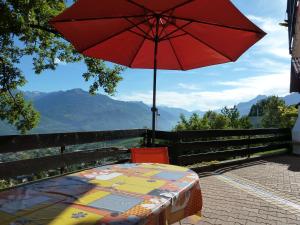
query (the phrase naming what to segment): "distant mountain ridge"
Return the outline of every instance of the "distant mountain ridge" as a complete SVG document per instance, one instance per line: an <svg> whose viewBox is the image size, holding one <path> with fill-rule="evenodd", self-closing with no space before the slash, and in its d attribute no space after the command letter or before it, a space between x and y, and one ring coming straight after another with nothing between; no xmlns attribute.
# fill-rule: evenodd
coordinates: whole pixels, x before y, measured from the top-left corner
<svg viewBox="0 0 300 225"><path fill-rule="evenodd" d="M244 102L237 104L237 107L241 115L248 115L250 110L252 106L253 105L262 100L267 98L269 96L263 95L258 95L257 97L247 102ZM284 97L281 97L281 99L283 99L287 105L294 105L299 103L300 101L300 94L298 93L292 93Z"/></svg>
<svg viewBox="0 0 300 225"><path fill-rule="evenodd" d="M35 128L29 133L45 133L66 132L83 131L106 130L129 129L151 127L151 114L150 107L142 102L128 102L115 100L107 96L99 94L92 96L87 92L80 89L72 89L72 90L47 93L39 92L24 92L25 98L33 102L34 106L41 113L41 121L37 128ZM194 113L183 109L163 106L160 106L157 124L158 129L163 130L170 130L178 123L180 114L190 117ZM263 99L268 97L264 95L260 95L250 101L237 104L237 107L242 115L248 115L252 105ZM13 127L0 120L0 135L19 134ZM300 103L300 94L293 93L282 98L289 105ZM203 116L204 111L193 111Z"/></svg>
<svg viewBox="0 0 300 225"><path fill-rule="evenodd" d="M72 90L47 93L39 92L24 92L25 98L33 102L34 107L41 113L41 121L37 128L35 128L29 133L43 133L64 132L81 131L104 130L130 129L151 127L151 112L149 106L141 102L128 102L115 100L107 96L99 94L93 96L81 89L72 89ZM163 130L170 130L175 126L181 113L187 116L191 116L191 112L181 109L166 107L159 107L158 129ZM0 135L18 134L18 133L12 126L0 121Z"/></svg>
<svg viewBox="0 0 300 225"><path fill-rule="evenodd" d="M253 105L262 100L267 98L269 96L263 95L259 95L253 99L249 100L251 101L245 102L244 102L237 104L237 107L241 115L248 115L252 106Z"/></svg>

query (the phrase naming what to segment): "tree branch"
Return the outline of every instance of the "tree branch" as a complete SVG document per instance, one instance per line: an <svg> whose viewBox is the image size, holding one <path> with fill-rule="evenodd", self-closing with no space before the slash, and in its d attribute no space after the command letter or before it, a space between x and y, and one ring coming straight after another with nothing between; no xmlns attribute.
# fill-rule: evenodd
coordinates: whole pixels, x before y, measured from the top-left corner
<svg viewBox="0 0 300 225"><path fill-rule="evenodd" d="M52 33L56 35L60 35L60 33L53 29L46 27L36 24L29 24L29 27L36 29L37 29L48 32Z"/></svg>

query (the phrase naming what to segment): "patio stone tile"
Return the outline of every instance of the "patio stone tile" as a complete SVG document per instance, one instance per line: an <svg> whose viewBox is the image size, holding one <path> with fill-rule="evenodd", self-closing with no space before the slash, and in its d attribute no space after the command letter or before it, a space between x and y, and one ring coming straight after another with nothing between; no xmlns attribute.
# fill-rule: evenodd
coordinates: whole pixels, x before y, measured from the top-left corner
<svg viewBox="0 0 300 225"><path fill-rule="evenodd" d="M244 164L238 167L220 174L221 176L214 174L208 175L200 178L200 182L203 195L203 203L202 220L196 225L214 225L219 224L224 225L228 224L265 225L270 224L279 225L291 224L300 225L300 157L288 155L269 158L266 160L259 160L253 163ZM181 224L191 224L186 218ZM293 203L292 208L288 203ZM284 200L288 201L286 206Z"/></svg>

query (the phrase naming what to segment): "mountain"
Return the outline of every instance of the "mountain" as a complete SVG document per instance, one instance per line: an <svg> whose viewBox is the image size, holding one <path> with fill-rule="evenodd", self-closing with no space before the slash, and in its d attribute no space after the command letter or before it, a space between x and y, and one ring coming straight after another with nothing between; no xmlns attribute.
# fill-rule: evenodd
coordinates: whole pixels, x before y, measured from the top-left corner
<svg viewBox="0 0 300 225"><path fill-rule="evenodd" d="M264 99L268 97L265 95L258 95L257 97L247 102L244 102L237 104L237 107L241 115L248 115L252 106L253 105L260 101Z"/></svg>
<svg viewBox="0 0 300 225"><path fill-rule="evenodd" d="M265 99L269 96L263 95L258 95L257 97L247 102L245 102L237 104L237 107L241 115L248 115L252 106L261 100ZM281 99L283 99L285 101L286 105L294 105L299 103L300 101L300 94L298 93L292 93L284 97L281 97Z"/></svg>
<svg viewBox="0 0 300 225"><path fill-rule="evenodd" d="M283 99L287 105L294 105L299 103L300 101L300 94L298 93L292 93L284 97L283 98Z"/></svg>
<svg viewBox="0 0 300 225"><path fill-rule="evenodd" d="M150 107L141 102L128 102L115 100L107 96L99 94L92 96L87 92L80 89L73 89L73 90L48 93L34 92L24 92L25 98L33 102L34 107L41 113L41 120L39 126L31 131L31 133L43 133L64 132L81 131L104 130L131 129L138 128L151 127L151 114ZM160 116L158 118L158 129L163 130L170 130L175 126L179 119L179 115L182 113L188 117L191 113L182 109L163 107L158 107ZM0 122L0 135L15 134L18 132L13 127L8 125L4 122Z"/></svg>
<svg viewBox="0 0 300 225"><path fill-rule="evenodd" d="M164 113L169 113L173 115L174 117L179 118L181 114L186 115L184 116L189 117L194 113L180 108L176 108L164 106L160 106L159 109L159 114Z"/></svg>

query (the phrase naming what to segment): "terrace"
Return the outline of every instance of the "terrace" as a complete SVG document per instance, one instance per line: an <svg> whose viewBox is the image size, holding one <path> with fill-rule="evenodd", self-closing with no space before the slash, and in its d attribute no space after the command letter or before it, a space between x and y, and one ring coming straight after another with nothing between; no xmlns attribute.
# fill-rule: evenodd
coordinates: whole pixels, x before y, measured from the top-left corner
<svg viewBox="0 0 300 225"><path fill-rule="evenodd" d="M300 193L300 175L299 158L291 154L291 133L289 129L255 129L251 130L220 130L198 131L168 132L156 131L157 146L163 145L169 147L169 152L172 164L186 166L199 173L204 205L202 218L199 224L295 224L299 223L300 202L298 197ZM28 152L39 152L39 157L14 161L2 162L0 166L0 177L7 180L12 184L24 185L23 181L32 181L39 178L42 171L45 176L59 176L88 168L117 163L124 163L129 161L129 147L148 146L151 131L143 129L139 130L127 130L92 132L49 134L17 136L0 136L0 144L1 154L8 156L13 154L21 156ZM183 223L190 224L190 220L184 220Z"/></svg>
<svg viewBox="0 0 300 225"><path fill-rule="evenodd" d="M202 219L197 224L218 224L222 225L231 224L300 224L300 171L299 156L292 154L292 133L290 129L207 130L171 132L157 131L153 134L151 130L145 129L126 130L83 132L24 135L0 136L0 185L1 191L13 190L17 187L37 184L41 181L48 181L54 178L59 178L77 172L99 167L130 162L130 148L152 146L151 138L156 137L155 147L168 146L171 164L189 168L199 174L203 200ZM291 54L296 38L297 14L298 0L288 0L288 19L290 52ZM299 78L296 67L292 66L292 74L291 91L300 91ZM195 224L188 219L184 219L180 224ZM2 220L2 215L0 210L0 224L8 222ZM153 116L157 108L153 107ZM31 223L24 220L22 224ZM0 203L0 208L5 204ZM81 214L76 216L86 216Z"/></svg>

